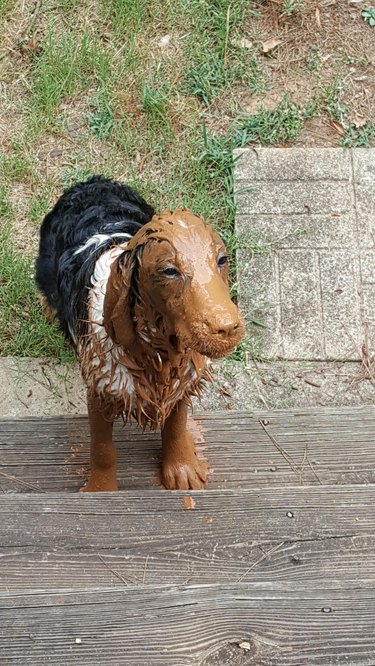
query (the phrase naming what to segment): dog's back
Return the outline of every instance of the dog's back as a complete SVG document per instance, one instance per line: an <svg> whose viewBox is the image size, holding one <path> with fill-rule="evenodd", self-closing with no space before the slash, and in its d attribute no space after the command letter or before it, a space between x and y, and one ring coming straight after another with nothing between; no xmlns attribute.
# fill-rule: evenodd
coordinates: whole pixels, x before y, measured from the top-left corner
<svg viewBox="0 0 375 666"><path fill-rule="evenodd" d="M122 243L134 236L138 229L152 218L154 211L137 192L126 186L100 177L94 177L88 181L77 184L65 191L52 210L45 218L41 227L39 253L36 263L36 281L50 308L55 312L66 335L74 341L77 325L86 319L86 306L87 294L96 262L100 255L113 245Z"/></svg>

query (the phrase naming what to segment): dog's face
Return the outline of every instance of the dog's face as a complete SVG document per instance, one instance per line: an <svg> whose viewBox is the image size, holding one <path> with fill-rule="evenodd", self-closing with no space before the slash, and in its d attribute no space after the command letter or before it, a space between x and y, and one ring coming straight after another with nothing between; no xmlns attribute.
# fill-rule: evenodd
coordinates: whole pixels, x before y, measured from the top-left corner
<svg viewBox="0 0 375 666"><path fill-rule="evenodd" d="M226 248L218 235L210 225L186 210L177 210L172 213L168 211L156 216L138 232L128 244L126 253L128 258L123 267L123 289L126 293L130 286L135 293L135 315L138 308L144 308L149 329L144 332L151 335L155 328L178 353L188 348L213 358L225 356L239 344L244 334L243 322L235 305L230 299L228 287L228 261ZM116 341L122 342L114 329Z"/></svg>

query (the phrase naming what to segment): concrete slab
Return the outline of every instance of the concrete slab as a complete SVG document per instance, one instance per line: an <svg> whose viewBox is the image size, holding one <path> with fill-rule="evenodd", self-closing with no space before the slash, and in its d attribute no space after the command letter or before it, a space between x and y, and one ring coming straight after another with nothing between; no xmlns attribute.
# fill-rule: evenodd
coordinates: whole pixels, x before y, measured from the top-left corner
<svg viewBox="0 0 375 666"><path fill-rule="evenodd" d="M375 383L367 378L364 366L359 362L273 362L258 362L249 358L247 364L226 360L215 363L213 383L207 387L201 402L194 401L194 411L198 413L211 411L252 409L257 408L277 409L322 406L341 406L375 404ZM39 359L26 359L4 358L0 360L0 386L7 386L7 391L2 393L0 401L0 417L5 418L19 418L63 415L86 414L85 391L77 364L66 365Z"/></svg>
<svg viewBox="0 0 375 666"><path fill-rule="evenodd" d="M249 319L261 320L268 328L251 328L251 334L261 338L262 357L269 359L321 362L362 361L364 344L371 350L375 342L375 272L375 149L360 149L348 150L333 148L305 149L238 149L235 154L235 184L237 211L236 225L240 243L238 254L238 282L240 302Z"/></svg>

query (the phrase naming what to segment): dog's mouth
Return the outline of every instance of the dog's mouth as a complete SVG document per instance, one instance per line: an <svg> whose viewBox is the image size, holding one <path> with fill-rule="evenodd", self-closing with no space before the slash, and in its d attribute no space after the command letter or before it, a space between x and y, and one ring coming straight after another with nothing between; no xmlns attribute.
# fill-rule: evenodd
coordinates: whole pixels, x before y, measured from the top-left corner
<svg viewBox="0 0 375 666"><path fill-rule="evenodd" d="M204 334L201 330L194 329L189 340L183 340L176 335L169 336L170 343L174 350L180 353L185 349L189 348L194 351L210 358L215 359L223 358L232 352L240 343L244 336L244 327L241 322L234 334L228 336L206 332L205 330Z"/></svg>
<svg viewBox="0 0 375 666"><path fill-rule="evenodd" d="M220 339L218 335L213 338L200 341L198 341L192 346L193 350L212 359L219 359L224 357L231 353L238 345L241 341L243 336L237 336L239 337L224 340Z"/></svg>

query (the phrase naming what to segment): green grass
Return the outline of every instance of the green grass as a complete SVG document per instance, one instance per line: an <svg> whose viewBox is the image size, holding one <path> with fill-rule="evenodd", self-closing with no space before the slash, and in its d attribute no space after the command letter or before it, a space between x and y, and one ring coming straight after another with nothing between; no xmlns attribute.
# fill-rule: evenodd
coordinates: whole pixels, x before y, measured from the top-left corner
<svg viewBox="0 0 375 666"><path fill-rule="evenodd" d="M270 87L269 60L261 53L261 38L255 24L263 8L248 0L167 0L151 3L146 0L81 0L44 0L31 32L38 46L17 60L20 71L6 71L7 87L15 80L22 80L23 95L17 107L26 127L7 147L0 159L0 217L13 225L2 241L2 308L5 312L0 339L0 353L63 356L67 353L63 338L43 317L33 284L31 259L12 250L9 234L17 234L17 202L13 196L19 182L23 184L22 195L28 197L25 216L29 219L33 238L35 229L63 188L97 173L121 179L135 187L158 209L186 206L213 222L227 244L232 257L232 294L236 293L234 265L235 251L246 242L234 235L233 149L245 145L285 145L294 142L307 119L321 111L313 99L302 109L286 96L274 110L263 109L260 96L256 112L250 114L242 101L265 93ZM341 117L341 84L338 78L324 93L321 107L334 118ZM366 145L374 134L371 125L360 129L348 128L345 145ZM302 10L300 0L284 0L284 19L291 23L296 12ZM308 67L312 72L319 67L320 54L312 50ZM80 121L78 137L70 136L67 125L76 118ZM0 17L8 16L12 3L4 0L0 7ZM58 159L47 159L49 152L57 146L62 154ZM247 48L239 46L243 37L251 38L255 46ZM259 252L256 239L248 238L245 245ZM158 42L167 34L170 38L169 47L163 49ZM237 353L243 356L245 345Z"/></svg>
<svg viewBox="0 0 375 666"><path fill-rule="evenodd" d="M51 183L48 188L48 183L44 189L42 188L31 197L29 205L28 217L35 225L39 227L43 219L52 206L52 197L53 187Z"/></svg>
<svg viewBox="0 0 375 666"><path fill-rule="evenodd" d="M340 123L344 124L346 115L348 110L347 106L342 102L342 98L344 91L344 84L341 77L339 75L323 92L323 102L328 113L332 118Z"/></svg>
<svg viewBox="0 0 375 666"><path fill-rule="evenodd" d="M357 127L352 124L350 124L346 127L345 134L341 141L341 145L345 147L355 148L358 147L369 147L371 143L375 138L375 124L370 122L366 122L363 126Z"/></svg>
<svg viewBox="0 0 375 666"><path fill-rule="evenodd" d="M302 10L304 4L304 0L284 0L281 7L280 16L283 17L290 17Z"/></svg>
<svg viewBox="0 0 375 666"><path fill-rule="evenodd" d="M193 0L189 2L183 3L195 29L186 43L185 52L185 78L183 86L184 92L195 96L206 106L226 88L230 89L235 83L242 82L247 84L252 92L260 92L264 90L266 85L259 61L255 53L249 53L244 49L238 47L236 39L247 15L258 14L251 3L246 4L243 0Z"/></svg>
<svg viewBox="0 0 375 666"><path fill-rule="evenodd" d="M92 100L91 104L94 110L88 114L88 123L90 128L94 134L99 140L103 140L109 137L113 130L114 129L115 121L113 112L109 105L108 101L104 98L99 97Z"/></svg>
<svg viewBox="0 0 375 666"><path fill-rule="evenodd" d="M10 225L5 225L0 230L0 308L1 312L0 327L1 351L3 355L30 356L51 356L63 361L73 360L73 353L64 340L62 335L55 325L50 324L44 315L36 294L33 276L33 257L22 255L15 251L12 243Z"/></svg>
<svg viewBox="0 0 375 666"><path fill-rule="evenodd" d="M22 181L26 178L28 179L32 176L34 164L32 159L27 156L23 156L17 148L17 151L9 156L0 153L0 179L13 182L16 181Z"/></svg>
<svg viewBox="0 0 375 666"><path fill-rule="evenodd" d="M0 187L0 225L4 223L4 220L8 220L11 216L12 212L12 208L10 203L8 199L6 187L2 184Z"/></svg>
<svg viewBox="0 0 375 666"><path fill-rule="evenodd" d="M109 53L96 36L85 30L82 35L77 35L73 30L69 30L57 40L51 28L48 33L43 44L40 54L35 56L32 63L31 83L32 87L31 108L31 125L36 135L40 130L44 121L44 127L54 128L56 124L56 111L62 100L68 100L88 90L91 84L105 90L111 80L111 63Z"/></svg>
<svg viewBox="0 0 375 666"><path fill-rule="evenodd" d="M257 114L252 115L244 120L242 128L242 144L258 141L262 144L283 144L292 141L297 137L303 126L306 120L317 114L317 104L312 100L308 107L304 109L291 102L290 98L286 95L283 100L275 110L269 111L260 108Z"/></svg>
<svg viewBox="0 0 375 666"><path fill-rule="evenodd" d="M0 0L0 20L4 20L8 15L14 7L14 0Z"/></svg>

